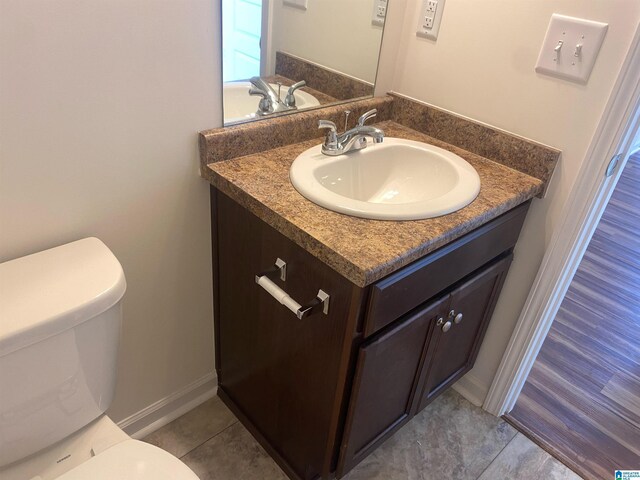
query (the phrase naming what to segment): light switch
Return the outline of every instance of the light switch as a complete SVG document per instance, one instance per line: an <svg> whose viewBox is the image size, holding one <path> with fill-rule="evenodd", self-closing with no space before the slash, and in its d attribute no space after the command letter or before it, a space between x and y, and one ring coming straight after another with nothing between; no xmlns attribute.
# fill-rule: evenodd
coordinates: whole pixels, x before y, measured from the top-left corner
<svg viewBox="0 0 640 480"><path fill-rule="evenodd" d="M584 84L587 83L606 33L609 24L566 16L553 13L535 69L539 73L558 77Z"/></svg>
<svg viewBox="0 0 640 480"><path fill-rule="evenodd" d="M433 40L437 39L444 6L445 0L422 0L416 35Z"/></svg>
<svg viewBox="0 0 640 480"><path fill-rule="evenodd" d="M371 24L377 26L384 26L385 16L386 18L388 0L374 0L372 19Z"/></svg>
<svg viewBox="0 0 640 480"><path fill-rule="evenodd" d="M307 9L308 0L283 0L283 4L304 10L308 10Z"/></svg>

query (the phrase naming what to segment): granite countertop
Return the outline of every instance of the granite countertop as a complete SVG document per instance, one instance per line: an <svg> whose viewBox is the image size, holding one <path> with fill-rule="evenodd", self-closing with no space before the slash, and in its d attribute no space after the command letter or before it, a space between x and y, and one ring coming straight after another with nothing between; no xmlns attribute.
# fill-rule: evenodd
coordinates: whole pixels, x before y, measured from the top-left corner
<svg viewBox="0 0 640 480"><path fill-rule="evenodd" d="M210 164L203 168L202 175L221 191L245 207L254 214L358 286L365 287L491 220L540 193L545 185L541 180L446 143L391 121L375 124L384 130L385 136L417 140L450 150L468 161L477 171L481 180L481 189L477 198L468 206L456 212L441 217L415 221L382 221L357 218L330 211L311 202L298 193L289 181L289 169L294 159L303 151L321 142L318 138L258 153Z"/></svg>

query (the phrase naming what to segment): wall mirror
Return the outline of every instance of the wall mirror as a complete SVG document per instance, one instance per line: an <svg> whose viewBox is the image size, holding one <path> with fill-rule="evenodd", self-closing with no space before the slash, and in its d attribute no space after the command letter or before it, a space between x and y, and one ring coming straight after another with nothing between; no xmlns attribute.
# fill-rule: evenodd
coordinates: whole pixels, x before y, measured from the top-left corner
<svg viewBox="0 0 640 480"><path fill-rule="evenodd" d="M321 107L373 95L385 17L390 0L222 0L223 64L223 94L224 124L229 125L294 113L305 109Z"/></svg>

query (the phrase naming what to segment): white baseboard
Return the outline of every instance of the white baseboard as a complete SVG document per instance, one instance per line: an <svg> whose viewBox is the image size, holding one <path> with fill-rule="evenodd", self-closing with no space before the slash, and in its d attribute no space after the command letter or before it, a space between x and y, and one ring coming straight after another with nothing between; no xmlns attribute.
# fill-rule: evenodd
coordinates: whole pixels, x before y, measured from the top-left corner
<svg viewBox="0 0 640 480"><path fill-rule="evenodd" d="M473 372L469 372L453 385L453 389L455 390L474 405L480 407L482 406L489 389L489 385L483 384L478 377L474 376Z"/></svg>
<svg viewBox="0 0 640 480"><path fill-rule="evenodd" d="M191 383L180 390L148 406L136 413L120 421L117 425L135 440L143 438L214 396L217 390L217 375L212 372Z"/></svg>

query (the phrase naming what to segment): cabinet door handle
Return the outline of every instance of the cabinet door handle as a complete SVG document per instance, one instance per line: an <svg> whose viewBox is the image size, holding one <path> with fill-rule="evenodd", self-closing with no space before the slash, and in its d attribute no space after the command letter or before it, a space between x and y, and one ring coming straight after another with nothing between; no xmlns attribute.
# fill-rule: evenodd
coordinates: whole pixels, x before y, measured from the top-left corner
<svg viewBox="0 0 640 480"><path fill-rule="evenodd" d="M452 325L452 323L450 320L445 322L443 318L444 317L439 317L436 322L436 326L441 328L442 332L445 333L449 331ZM448 315L451 316L451 315L452 314Z"/></svg>
<svg viewBox="0 0 640 480"><path fill-rule="evenodd" d="M286 280L286 262L278 258L275 263L274 268L255 276L255 282L259 285L281 304L283 305L296 315L298 319L302 319L320 311L326 315L329 311L329 303L330 297L327 293L320 289L315 298L306 305L302 305L296 301L288 294L271 280L271 276L279 276L282 280Z"/></svg>
<svg viewBox="0 0 640 480"><path fill-rule="evenodd" d="M448 317L451 320L456 324L462 323L461 322L463 318L463 314L461 312L456 314L455 310L450 310Z"/></svg>

